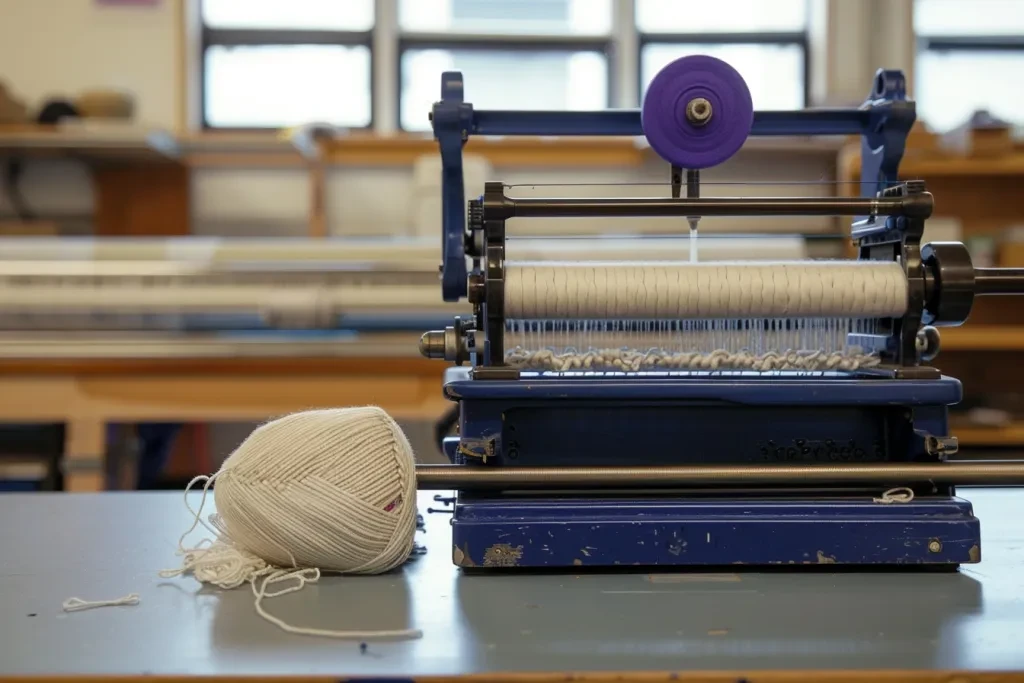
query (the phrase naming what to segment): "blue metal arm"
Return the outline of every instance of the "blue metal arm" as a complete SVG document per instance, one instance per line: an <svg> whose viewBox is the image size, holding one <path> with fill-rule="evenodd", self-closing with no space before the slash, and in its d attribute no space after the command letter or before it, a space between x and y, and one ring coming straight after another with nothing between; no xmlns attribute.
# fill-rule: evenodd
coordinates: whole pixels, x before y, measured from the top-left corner
<svg viewBox="0 0 1024 683"><path fill-rule="evenodd" d="M557 111L517 111L492 110L471 112L469 135L513 135L565 136L572 135L595 136L643 136L639 110L614 110L587 112ZM815 135L849 135L862 133L870 118L870 111L865 109L823 109L796 111L767 111L755 112L751 135L767 136L786 135L807 135L813 130Z"/></svg>
<svg viewBox="0 0 1024 683"><path fill-rule="evenodd" d="M548 111L475 111L471 104L463 101L463 81L461 72L445 72L442 76L441 100L432 107L432 123L435 137L439 144L442 163L442 215L443 225L442 291L445 301L456 301L466 296L467 274L464 244L466 227L462 148L471 135L602 136L643 136L640 110L615 110L584 112ZM878 70L869 99L860 108L755 112L751 135L759 136L860 135L862 139L861 195L870 196L897 180L899 164L905 149L906 138L916 118L915 104L906 98L905 77L901 71Z"/></svg>

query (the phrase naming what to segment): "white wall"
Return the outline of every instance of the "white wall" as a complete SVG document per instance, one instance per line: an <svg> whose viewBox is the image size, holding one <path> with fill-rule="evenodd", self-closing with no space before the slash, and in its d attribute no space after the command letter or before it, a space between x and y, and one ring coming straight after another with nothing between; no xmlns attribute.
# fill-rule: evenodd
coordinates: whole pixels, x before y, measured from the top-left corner
<svg viewBox="0 0 1024 683"><path fill-rule="evenodd" d="M140 122L173 129L181 111L177 78L186 61L179 53L179 0L163 0L153 7L103 5L94 0L0 0L0 77L34 106L50 95L72 95L89 87L118 87L134 92ZM295 170L199 169L193 176L193 231L199 234L249 235L304 234L310 196L305 172ZM885 42L872 52L871 14L881 5L906 4L909 0L813 0L816 11L826 11L814 57L819 75L815 88L823 101L854 103L866 95L877 59L888 56ZM407 233L410 227L412 183L411 169L397 168L342 168L330 172L327 199L331 233L346 235ZM23 184L28 202L42 214L86 217L92 209L88 172L72 163L44 163L31 167ZM833 155L821 151L796 154L792 151L748 152L707 176L718 181L754 180L831 180ZM592 170L494 169L496 179L562 183L664 181L668 169L654 162L638 171ZM0 217L11 211L0 199ZM826 227L827 222L817 221L809 227ZM822 187L799 191L825 193Z"/></svg>
<svg viewBox="0 0 1024 683"><path fill-rule="evenodd" d="M176 123L177 0L164 0L153 7L137 7L99 4L94 0L0 0L0 76L34 107L49 97L72 96L91 87L122 88L136 95L138 121L152 126L173 127Z"/></svg>
<svg viewBox="0 0 1024 683"><path fill-rule="evenodd" d="M0 78L19 99L23 99L34 113L50 98L72 98L90 88L121 88L135 94L137 120L145 125L172 128L176 123L177 0L166 0L153 7L103 6L93 0L0 0ZM86 218L92 212L92 192L86 168L71 162L44 162L28 167L22 186L28 204L42 214ZM10 208L0 197L0 217L10 214Z"/></svg>

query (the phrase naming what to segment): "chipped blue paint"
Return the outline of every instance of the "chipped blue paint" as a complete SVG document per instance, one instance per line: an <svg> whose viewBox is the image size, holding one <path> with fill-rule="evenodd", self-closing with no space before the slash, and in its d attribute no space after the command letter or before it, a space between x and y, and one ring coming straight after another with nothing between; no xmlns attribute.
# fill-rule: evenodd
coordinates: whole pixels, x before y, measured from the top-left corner
<svg viewBox="0 0 1024 683"><path fill-rule="evenodd" d="M769 499L717 498L672 499L660 498L620 500L579 498L513 500L462 495L453 517L453 541L476 566L484 566L484 553L496 544L523 545L516 567L634 564L646 565L809 564L955 564L977 562L980 543L979 525L969 502L957 498L921 497L903 505L879 505L867 498ZM528 541L541 534L554 540L550 543L533 546Z"/></svg>

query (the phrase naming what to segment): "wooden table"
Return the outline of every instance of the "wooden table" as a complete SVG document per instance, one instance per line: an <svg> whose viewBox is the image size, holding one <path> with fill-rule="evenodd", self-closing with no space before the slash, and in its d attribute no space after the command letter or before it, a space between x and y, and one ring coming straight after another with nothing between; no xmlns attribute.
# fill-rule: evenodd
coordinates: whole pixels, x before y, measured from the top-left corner
<svg viewBox="0 0 1024 683"><path fill-rule="evenodd" d="M254 421L304 409L374 404L380 406L397 419L437 419L448 405L440 389L445 364L412 356L405 349L415 350L414 342L400 346L402 356L386 345L362 345L360 352L334 356L300 355L272 357L201 357L185 355L157 358L116 358L78 357L0 358L0 422L64 422L67 427L63 465L66 491L95 491L104 488L107 425L112 423Z"/></svg>

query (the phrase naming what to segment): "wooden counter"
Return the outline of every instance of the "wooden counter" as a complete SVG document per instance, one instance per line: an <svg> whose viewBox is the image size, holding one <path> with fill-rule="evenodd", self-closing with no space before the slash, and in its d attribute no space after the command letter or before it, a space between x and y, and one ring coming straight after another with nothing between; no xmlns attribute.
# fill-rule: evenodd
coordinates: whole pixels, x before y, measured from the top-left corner
<svg viewBox="0 0 1024 683"><path fill-rule="evenodd" d="M104 488L107 425L112 423L173 422L259 421L298 410L373 404L382 407L397 419L437 419L449 403L442 397L441 384L445 363L410 357L366 356L360 357L98 359L0 359L0 419L9 422L65 422L68 428L63 462L66 491L94 491Z"/></svg>

